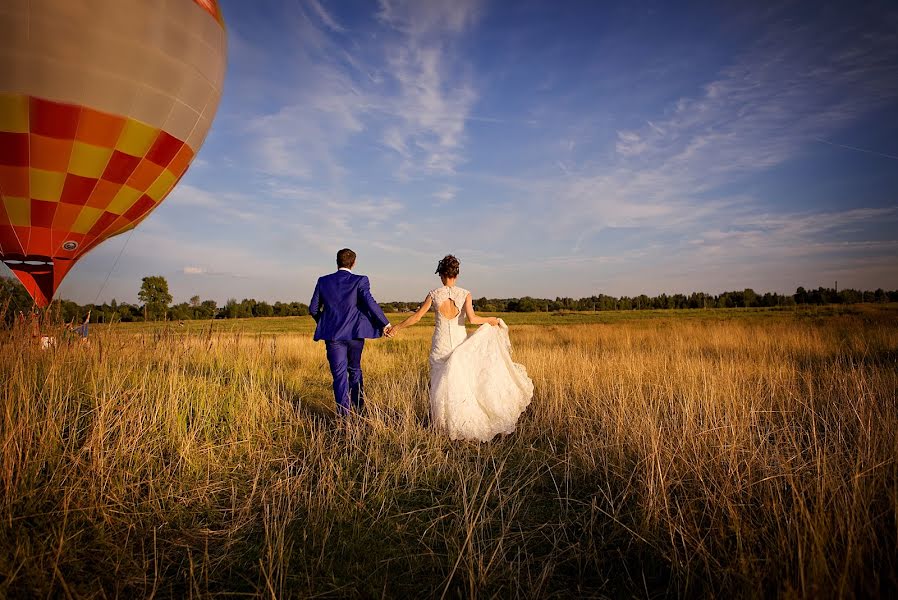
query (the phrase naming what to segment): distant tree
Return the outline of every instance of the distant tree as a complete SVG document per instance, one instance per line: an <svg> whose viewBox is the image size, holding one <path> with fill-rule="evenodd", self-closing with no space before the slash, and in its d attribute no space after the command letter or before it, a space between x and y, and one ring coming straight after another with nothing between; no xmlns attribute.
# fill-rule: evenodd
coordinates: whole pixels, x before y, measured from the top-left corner
<svg viewBox="0 0 898 600"><path fill-rule="evenodd" d="M520 299L513 299L508 302L506 310L510 312L537 312L545 309L533 297L525 297Z"/></svg>
<svg viewBox="0 0 898 600"><path fill-rule="evenodd" d="M167 280L162 276L147 276L142 279L142 285L137 297L144 305L144 320L152 319L157 320L165 317L168 307L172 301L172 297L169 291Z"/></svg>
<svg viewBox="0 0 898 600"><path fill-rule="evenodd" d="M117 313L118 319L124 322L131 322L140 320L142 312L139 307L127 303L123 303L118 306Z"/></svg>
<svg viewBox="0 0 898 600"><path fill-rule="evenodd" d="M476 310L487 312L493 312L495 309L495 305L488 300L483 296L472 303L476 308Z"/></svg>
<svg viewBox="0 0 898 600"><path fill-rule="evenodd" d="M254 310L258 302L254 299L243 299L238 306L238 318L250 318L254 316Z"/></svg>
<svg viewBox="0 0 898 600"><path fill-rule="evenodd" d="M226 304L220 311L223 318L233 319L239 317L239 306L235 298L231 298L227 300Z"/></svg>
<svg viewBox="0 0 898 600"><path fill-rule="evenodd" d="M841 303L846 304L853 304L861 302L863 297L862 293L856 290L852 289L844 289L838 292L838 296Z"/></svg>
<svg viewBox="0 0 898 600"><path fill-rule="evenodd" d="M253 316L260 317L270 317L274 316L274 308L266 302L262 301L255 305L253 312Z"/></svg>
<svg viewBox="0 0 898 600"><path fill-rule="evenodd" d="M201 299L199 295L195 295L190 298L190 305L192 308L196 308L200 307Z"/></svg>
<svg viewBox="0 0 898 600"><path fill-rule="evenodd" d="M30 314L29 313L34 304L31 298L23 285L16 279L4 277L0 277L0 310L6 309L5 318L10 324L15 317L20 312L24 315Z"/></svg>
<svg viewBox="0 0 898 600"><path fill-rule="evenodd" d="M204 300L195 310L195 318L200 319L212 319L216 317L217 303L213 300Z"/></svg>
<svg viewBox="0 0 898 600"><path fill-rule="evenodd" d="M603 294L599 294L597 298L597 309L602 311L613 310L617 309L617 301L614 297Z"/></svg>
<svg viewBox="0 0 898 600"><path fill-rule="evenodd" d="M89 307L80 307L77 303L67 300L62 299L52 300L49 309L54 316L65 323L76 321L80 324Z"/></svg>
<svg viewBox="0 0 898 600"><path fill-rule="evenodd" d="M187 303L185 302L172 306L169 313L172 320L176 320L179 321L192 319L194 313L192 307Z"/></svg>

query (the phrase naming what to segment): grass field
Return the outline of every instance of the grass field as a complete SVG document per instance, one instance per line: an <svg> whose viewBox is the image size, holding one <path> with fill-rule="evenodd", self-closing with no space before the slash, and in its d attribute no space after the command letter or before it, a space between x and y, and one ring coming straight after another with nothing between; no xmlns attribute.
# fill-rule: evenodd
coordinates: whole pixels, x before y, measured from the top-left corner
<svg viewBox="0 0 898 600"><path fill-rule="evenodd" d="M819 597L883 596L898 591L898 306L797 310L718 310L502 315L510 323L515 359L527 366L536 394L516 433L487 444L451 442L428 426L427 353L431 331L427 323L366 347L364 359L369 418L343 427L335 420L323 345L312 343L310 318L93 326L90 345L65 344L39 351L25 331L0 332L3 401L0 434L0 596L18 597L561 597L756 596Z"/></svg>

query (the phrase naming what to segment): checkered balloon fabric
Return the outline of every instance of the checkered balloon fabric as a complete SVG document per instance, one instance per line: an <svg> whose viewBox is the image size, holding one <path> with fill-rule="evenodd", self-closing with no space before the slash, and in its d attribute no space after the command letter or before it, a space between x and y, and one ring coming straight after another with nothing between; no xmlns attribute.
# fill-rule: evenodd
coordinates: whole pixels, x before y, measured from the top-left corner
<svg viewBox="0 0 898 600"><path fill-rule="evenodd" d="M0 36L0 255L40 305L46 305L67 272L82 255L106 239L133 228L161 203L189 166L207 134L219 102L225 67L225 33L220 10L215 0L176 0L164 3L148 3L143 0L94 0L78 3L44 0L11 0L0 8Z"/></svg>

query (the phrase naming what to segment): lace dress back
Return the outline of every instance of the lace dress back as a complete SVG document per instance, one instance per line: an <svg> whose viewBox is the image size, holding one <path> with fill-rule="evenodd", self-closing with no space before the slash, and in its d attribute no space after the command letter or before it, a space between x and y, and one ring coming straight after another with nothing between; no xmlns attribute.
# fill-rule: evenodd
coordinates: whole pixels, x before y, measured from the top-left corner
<svg viewBox="0 0 898 600"><path fill-rule="evenodd" d="M432 420L435 426L446 431L452 439L488 441L500 433L513 433L519 417L529 404L533 394L533 384L522 365L513 362L510 355L511 347L507 326L500 319L500 326L482 325L469 337L466 332L464 305L469 292L463 288L443 286L430 292L435 318L435 324L429 361L431 372L430 400Z"/></svg>
<svg viewBox="0 0 898 600"><path fill-rule="evenodd" d="M432 347L430 357L431 364L436 360L442 360L467 338L467 333L465 327L466 316L464 310L464 303L469 292L459 287L452 287L444 286L433 290L429 294L432 300L432 308L435 313L435 327L432 340ZM457 308L457 314L453 317L448 317L443 314L446 308Z"/></svg>

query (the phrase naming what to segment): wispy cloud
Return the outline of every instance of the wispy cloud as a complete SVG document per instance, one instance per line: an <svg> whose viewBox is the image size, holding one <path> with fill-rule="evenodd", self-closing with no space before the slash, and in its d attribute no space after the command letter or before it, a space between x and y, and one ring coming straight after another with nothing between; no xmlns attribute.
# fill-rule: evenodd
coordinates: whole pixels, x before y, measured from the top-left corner
<svg viewBox="0 0 898 600"><path fill-rule="evenodd" d="M245 279L249 277L247 275L228 271L218 271L204 267L194 266L185 266L181 271L183 275L195 277L219 277L237 279Z"/></svg>
<svg viewBox="0 0 898 600"><path fill-rule="evenodd" d="M889 154L869 149L843 144L836 143L825 139L817 138L816 141L835 147L856 152L877 156L888 159L894 160L898 160L898 155Z"/></svg>
<svg viewBox="0 0 898 600"><path fill-rule="evenodd" d="M462 32L476 22L482 9L482 2L478 0L457 0L451 3L438 0L380 0L379 18L412 38L417 39L443 33L456 34Z"/></svg>
<svg viewBox="0 0 898 600"><path fill-rule="evenodd" d="M345 43L346 27L318 0L296 9L291 17L296 37L289 56L270 56L271 62L287 59L292 67L284 72L281 88L263 100L267 110L248 119L244 128L253 138L250 158L261 172L277 178L322 182L339 187L354 167L358 154L349 150L354 143L368 144L373 136L390 152L378 155L401 181L433 175L451 176L465 160L466 124L473 119L496 120L470 114L478 96L459 39L476 23L481 11L481 1L443 2L397 2L384 0L363 35L356 35L352 44Z"/></svg>
<svg viewBox="0 0 898 600"><path fill-rule="evenodd" d="M264 205L258 201L241 192L223 192L217 193L189 184L180 184L172 193L166 201L166 207L188 207L200 210L206 219L231 222L237 221L246 222L255 222L262 218Z"/></svg>
<svg viewBox="0 0 898 600"><path fill-rule="evenodd" d="M615 146L616 158L611 161L582 161L578 168L565 162L563 178L540 182L539 193L556 199L549 217L562 234L583 238L609 227L644 227L669 230L672 226L706 222L711 214L732 216L758 209L756 199L743 197L735 204L723 188L800 156L819 140L898 99L898 45L884 36L868 35L850 28L832 31L822 21L798 26L787 21L774 21L759 40L703 87L701 94L681 98L639 128L618 131Z"/></svg>
<svg viewBox="0 0 898 600"><path fill-rule="evenodd" d="M337 182L346 171L338 155L341 148L352 136L364 130L363 116L365 111L364 101L352 80L337 69L318 67L309 74L310 84L298 86L289 104L284 105L275 112L254 117L247 123L247 129L255 138L255 161L260 171L273 176L307 180L325 177Z"/></svg>
<svg viewBox="0 0 898 600"><path fill-rule="evenodd" d="M455 198L459 188L449 185L443 187L433 194L434 198L436 198L438 202L442 204L447 203L451 201Z"/></svg>
<svg viewBox="0 0 898 600"><path fill-rule="evenodd" d="M707 256L724 253L736 260L767 258L779 260L792 256L804 256L862 251L868 253L893 252L898 244L898 239L862 240L846 239L853 233L874 223L880 225L898 222L898 206L878 208L866 208L814 213L761 214L733 219L728 227L704 231L689 242Z"/></svg>
<svg viewBox="0 0 898 600"><path fill-rule="evenodd" d="M318 0L306 0L309 7L327 28L338 33L342 33L346 31L346 29L338 23L334 18L322 5Z"/></svg>
<svg viewBox="0 0 898 600"><path fill-rule="evenodd" d="M584 3L571 12L543 3L490 3L483 0L385 0L356 6L330 0L267 2L264 9L234 0L229 11L230 66L222 108L200 158L166 203L136 230L116 273L165 273L175 289L227 297L236 294L286 298L332 263L335 249L355 247L398 298L432 283L433 261L450 251L463 258L466 285L487 295L630 293L754 285L784 289L834 277L864 281L898 276L895 229L895 112L898 108L898 46L895 42L896 11L884 1L845 9L837 4L787 2L743 11L660 5L650 15L629 3ZM78 264L81 275L93 268L101 286L121 247L114 242Z"/></svg>
<svg viewBox="0 0 898 600"><path fill-rule="evenodd" d="M465 139L465 126L478 95L470 78L465 75L464 65L458 65L458 44L456 38L476 23L481 10L480 2L468 0L458 2L381 0L380 20L400 33L400 38L386 49L389 70L398 85L398 95L391 103L391 110L400 120L385 132L384 143L403 157L401 175L406 177L417 172L452 174L464 158L462 150Z"/></svg>
<svg viewBox="0 0 898 600"><path fill-rule="evenodd" d="M364 239L368 243L385 242L399 234L400 225L392 224L393 220L404 211L404 204L394 198L351 197L335 192L314 191L302 187L279 186L270 188L270 194L291 204L289 219L283 219L276 225L282 234L294 240L299 239L323 252L329 254L341 245L345 245L353 240Z"/></svg>

